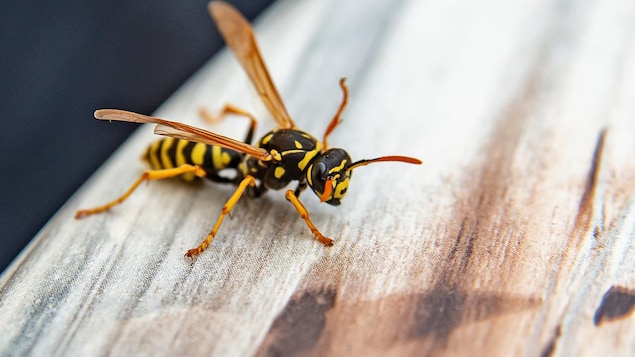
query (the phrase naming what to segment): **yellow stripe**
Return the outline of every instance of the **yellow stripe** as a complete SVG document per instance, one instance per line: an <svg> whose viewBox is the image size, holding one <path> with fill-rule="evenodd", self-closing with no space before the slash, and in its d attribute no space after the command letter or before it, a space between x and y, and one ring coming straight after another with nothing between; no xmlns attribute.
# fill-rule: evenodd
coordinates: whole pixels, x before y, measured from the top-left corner
<svg viewBox="0 0 635 357"><path fill-rule="evenodd" d="M231 161L231 157L229 153L227 152L223 152L222 155L222 163L224 168L225 168L229 165Z"/></svg>
<svg viewBox="0 0 635 357"><path fill-rule="evenodd" d="M188 143L188 141L184 140L178 140L177 144L176 155L176 164L177 166L181 166L187 163L183 151L185 147Z"/></svg>
<svg viewBox="0 0 635 357"><path fill-rule="evenodd" d="M273 149L270 151L270 155L274 158L273 159L277 161L281 161L282 159L282 155L277 150Z"/></svg>
<svg viewBox="0 0 635 357"><path fill-rule="evenodd" d="M186 158L183 152L185 147L188 143L188 141L184 140L178 140L177 142L176 157L176 163L177 167L187 164L186 159ZM186 173L181 176L181 177L184 181L188 182L192 182L199 178L192 173Z"/></svg>
<svg viewBox="0 0 635 357"><path fill-rule="evenodd" d="M206 151L206 144L196 143L192 150L191 155L192 162L196 165L202 165L204 161L204 155Z"/></svg>
<svg viewBox="0 0 635 357"><path fill-rule="evenodd" d="M284 176L285 172L285 169L283 167L279 166L275 168L274 172L274 176L279 179Z"/></svg>
<svg viewBox="0 0 635 357"><path fill-rule="evenodd" d="M330 174L334 172L341 171L343 169L347 162L347 160L342 160L341 164L338 166L331 169L328 173Z"/></svg>
<svg viewBox="0 0 635 357"><path fill-rule="evenodd" d="M280 154L283 156L291 154L300 153L308 152L306 150L296 149L297 150L291 149L284 151Z"/></svg>
<svg viewBox="0 0 635 357"><path fill-rule="evenodd" d="M335 189L334 197L340 199L344 197L345 193L342 193L342 191L348 187L350 179L348 177L342 182L338 183Z"/></svg>
<svg viewBox="0 0 635 357"><path fill-rule="evenodd" d="M273 136L273 133L270 134L264 137L261 141L262 144L266 144L270 141Z"/></svg>
<svg viewBox="0 0 635 357"><path fill-rule="evenodd" d="M298 164L298 168L302 171L304 171L309 162L318 154L321 152L322 148L322 144L318 142L315 149L306 153L304 157Z"/></svg>
<svg viewBox="0 0 635 357"><path fill-rule="evenodd" d="M217 146L212 146L212 160L214 167L216 171L220 171L223 167L222 162L222 151L221 147Z"/></svg>
<svg viewBox="0 0 635 357"><path fill-rule="evenodd" d="M238 167L239 169L243 175L247 175L248 174L247 169L247 167L245 163L243 162L241 162Z"/></svg>
<svg viewBox="0 0 635 357"><path fill-rule="evenodd" d="M151 168L156 169L160 169L161 165L158 159L158 149L161 142L161 140L155 140L151 145L149 149L149 160Z"/></svg>
<svg viewBox="0 0 635 357"><path fill-rule="evenodd" d="M161 148L161 156L160 156L162 164L163 164L163 168L168 169L172 168L174 167L171 159L168 155L167 151L171 148L175 140L172 138L166 138Z"/></svg>
<svg viewBox="0 0 635 357"><path fill-rule="evenodd" d="M310 186L313 187L312 176L312 171L313 165L310 165L307 171L306 177Z"/></svg>

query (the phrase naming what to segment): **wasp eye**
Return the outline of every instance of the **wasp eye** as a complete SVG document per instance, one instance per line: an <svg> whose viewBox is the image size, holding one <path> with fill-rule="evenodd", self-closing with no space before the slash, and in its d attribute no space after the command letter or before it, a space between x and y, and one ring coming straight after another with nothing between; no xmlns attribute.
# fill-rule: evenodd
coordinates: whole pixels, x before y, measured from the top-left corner
<svg viewBox="0 0 635 357"><path fill-rule="evenodd" d="M325 163L323 162L318 162L313 166L311 174L312 181L315 186L321 190L323 190L327 177L327 167Z"/></svg>

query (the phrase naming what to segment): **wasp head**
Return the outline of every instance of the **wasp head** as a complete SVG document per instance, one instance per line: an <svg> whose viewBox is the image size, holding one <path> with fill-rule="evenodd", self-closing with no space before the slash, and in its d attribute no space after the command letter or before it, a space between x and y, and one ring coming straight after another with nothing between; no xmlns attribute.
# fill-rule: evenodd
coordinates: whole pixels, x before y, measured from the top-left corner
<svg viewBox="0 0 635 357"><path fill-rule="evenodd" d="M341 200L346 194L353 170L359 167L378 162L402 162L412 164L419 164L423 163L419 159L403 156L384 156L372 159L365 159L353 162L347 152L342 149L329 149L317 156L312 162L306 171L307 179L309 185L322 202L328 203L332 205L339 205Z"/></svg>
<svg viewBox="0 0 635 357"><path fill-rule="evenodd" d="M306 171L307 179L309 185L321 201L333 205L339 205L341 200L346 193L352 172L348 167L352 162L350 156L342 149L329 149L315 158Z"/></svg>

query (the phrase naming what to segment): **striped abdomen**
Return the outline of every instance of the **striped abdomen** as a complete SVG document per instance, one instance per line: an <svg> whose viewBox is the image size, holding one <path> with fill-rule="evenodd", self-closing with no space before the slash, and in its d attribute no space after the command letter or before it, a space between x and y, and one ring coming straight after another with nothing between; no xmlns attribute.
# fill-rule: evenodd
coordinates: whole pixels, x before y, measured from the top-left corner
<svg viewBox="0 0 635 357"><path fill-rule="evenodd" d="M206 177L217 182L233 182L233 180L218 175L219 172L226 169L236 169L243 158L243 154L236 151L216 146L212 146L179 139L169 138L165 138L154 141L148 148L142 157L144 161L148 162L151 168L156 170L173 168L186 164L201 166L206 173ZM181 176L185 181L191 182L199 179L194 175L189 173Z"/></svg>

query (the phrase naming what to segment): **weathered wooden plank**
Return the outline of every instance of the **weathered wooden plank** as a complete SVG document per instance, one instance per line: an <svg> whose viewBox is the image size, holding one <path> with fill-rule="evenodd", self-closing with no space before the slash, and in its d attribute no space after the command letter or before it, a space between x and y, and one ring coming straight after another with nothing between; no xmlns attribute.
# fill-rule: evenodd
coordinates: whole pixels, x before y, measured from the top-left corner
<svg viewBox="0 0 635 357"><path fill-rule="evenodd" d="M208 232L231 188L211 184L188 188L179 182L154 182L111 212L77 221L71 219L75 210L104 202L120 194L143 171L137 155L152 138L150 127L143 127L65 206L3 275L0 284L0 349L8 354L112 354L264 355L279 354L590 355L630 355L635 348L635 323L632 316L635 284L635 119L635 4L628 1L437 1L279 2L256 27L263 53L297 124L319 136L339 103L338 77L347 75L351 93L344 124L332 135L331 144L344 146L355 159L395 153L423 157L425 167L389 164L359 169L343 206L324 207L306 193L303 198L317 226L337 241L330 249L316 243L291 206L276 191L259 200L241 201L209 249L192 264L182 255ZM253 102L240 69L227 52L215 58L155 114L201 126L196 113L200 105L215 106L227 101L245 106ZM245 125L230 119L213 129L240 139ZM263 119L260 133L273 125Z"/></svg>

